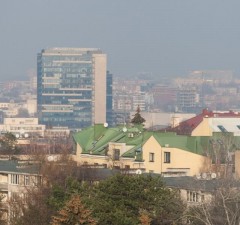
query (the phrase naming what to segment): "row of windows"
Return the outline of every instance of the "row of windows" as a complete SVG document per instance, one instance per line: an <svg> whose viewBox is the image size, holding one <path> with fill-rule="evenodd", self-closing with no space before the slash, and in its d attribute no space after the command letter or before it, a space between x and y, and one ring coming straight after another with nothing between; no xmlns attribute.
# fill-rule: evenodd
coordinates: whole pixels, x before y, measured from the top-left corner
<svg viewBox="0 0 240 225"><path fill-rule="evenodd" d="M26 175L22 175L22 176L18 174L11 174L11 179L10 183L15 185L19 185L20 183L20 177L24 178L23 179L23 183L21 183L25 186L28 186L32 184L33 186L37 186L41 184L42 181L40 176L34 176Z"/></svg>
<svg viewBox="0 0 240 225"><path fill-rule="evenodd" d="M164 152L164 161L162 162L166 163L170 163L171 161L171 153L169 152ZM149 162L154 162L155 160L155 153L150 152L149 155Z"/></svg>
<svg viewBox="0 0 240 225"><path fill-rule="evenodd" d="M48 105L46 107L46 105L41 108L44 110L61 110L59 111L64 110L73 110L73 106L72 105L64 106Z"/></svg>
<svg viewBox="0 0 240 225"><path fill-rule="evenodd" d="M92 74L92 70L91 69L85 70L84 68L84 70L78 67L79 64L75 66L74 65L74 64L70 65L63 65L60 67L45 67L43 68L43 72L49 76L50 72L55 73L63 73L61 74L67 73L71 73L71 75L74 73L76 73L76 75L83 74L88 75L88 76ZM73 77L75 76L72 76L69 78Z"/></svg>
<svg viewBox="0 0 240 225"><path fill-rule="evenodd" d="M11 131L22 130L22 129L27 131L28 129L28 131L31 130L42 130L43 129L42 126L38 126L40 127L10 127L10 129Z"/></svg>
<svg viewBox="0 0 240 225"><path fill-rule="evenodd" d="M81 90L81 88L90 88L86 86L81 86L83 87L79 87L78 86L79 90L62 90L56 89L58 90L52 89L47 89L46 91L46 89L41 93L44 94L68 94L83 95L87 95L91 96L93 92L90 90ZM68 88L73 88L69 86Z"/></svg>

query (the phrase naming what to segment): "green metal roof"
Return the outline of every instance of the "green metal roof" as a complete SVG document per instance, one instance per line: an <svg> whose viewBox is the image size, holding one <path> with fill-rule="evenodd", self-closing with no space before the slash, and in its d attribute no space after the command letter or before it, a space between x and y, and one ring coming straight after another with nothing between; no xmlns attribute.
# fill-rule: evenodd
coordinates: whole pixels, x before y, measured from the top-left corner
<svg viewBox="0 0 240 225"><path fill-rule="evenodd" d="M201 139L200 137L186 136L179 135L169 136L162 136L161 133L156 133L153 135L160 145L164 147L165 146L167 146L171 148L177 148L188 151L193 152L191 153L202 154L203 152L203 148L201 143Z"/></svg>
<svg viewBox="0 0 240 225"><path fill-rule="evenodd" d="M116 127L112 128L106 128L101 124L100 124L87 128L79 132L74 134L74 140L81 146L83 150L83 154L104 155L106 154L106 150L109 142L124 143L128 146L133 146L121 156L126 157L134 158L136 155L139 161L140 160L141 152L142 147L147 140L152 136L156 139L161 146L168 146L172 148L177 148L192 152L198 154L203 154L204 150L204 146L208 144L209 138L207 137L197 137L178 135L176 133L162 132L145 131L140 127L127 127L127 131L123 130L123 126Z"/></svg>

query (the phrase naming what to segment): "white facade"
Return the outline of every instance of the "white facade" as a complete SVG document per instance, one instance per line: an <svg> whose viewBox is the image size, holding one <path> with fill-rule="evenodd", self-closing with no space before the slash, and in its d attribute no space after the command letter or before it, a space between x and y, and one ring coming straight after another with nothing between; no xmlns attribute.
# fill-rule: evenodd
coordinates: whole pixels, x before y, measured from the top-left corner
<svg viewBox="0 0 240 225"><path fill-rule="evenodd" d="M147 121L144 124L146 129L147 128L158 126L164 126L166 127L171 126L175 127L175 126L179 125L179 123L183 121L191 118L195 116L196 116L196 114L180 113L170 113L152 112L140 112L141 116ZM132 111L130 117L132 118L136 111Z"/></svg>
<svg viewBox="0 0 240 225"><path fill-rule="evenodd" d="M38 124L38 118L4 118L4 124L0 124L0 131L3 132L10 132L14 134L17 137L21 138L21 137L25 138L31 136L44 136L45 126L46 125L42 125Z"/></svg>
<svg viewBox="0 0 240 225"><path fill-rule="evenodd" d="M37 99L28 99L26 103L26 107L25 107L28 111L29 115L32 116L36 114L37 112Z"/></svg>

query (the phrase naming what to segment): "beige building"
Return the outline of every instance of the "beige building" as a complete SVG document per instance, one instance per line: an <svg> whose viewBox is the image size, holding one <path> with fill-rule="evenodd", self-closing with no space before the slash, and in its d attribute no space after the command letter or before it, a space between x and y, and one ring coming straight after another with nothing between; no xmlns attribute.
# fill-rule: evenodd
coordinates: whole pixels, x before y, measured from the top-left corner
<svg viewBox="0 0 240 225"><path fill-rule="evenodd" d="M199 114L193 117L179 123L178 126L172 126L167 128L166 130L169 131L175 132L181 135L202 136L213 136L214 133L233 133L234 136L240 136L240 113L238 112L229 111L219 112L209 111L206 109L204 109L201 114Z"/></svg>
<svg viewBox="0 0 240 225"><path fill-rule="evenodd" d="M123 127L107 128L100 124L93 127L88 128L74 135L76 147L75 155L73 155L74 160L75 160L81 164L100 165L110 168L126 169L141 173L143 171L150 173L155 173L162 174L165 176L193 176L203 172L209 172L211 163L210 159L202 155L203 151L201 143L202 142L201 138L197 137L178 136L173 133L148 132L136 127Z"/></svg>
<svg viewBox="0 0 240 225"><path fill-rule="evenodd" d="M4 123L2 124L0 124L0 130L2 133L6 132L10 132L16 136L18 138L25 138L37 136L44 136L45 126L46 125L42 125L38 124L38 118L4 118Z"/></svg>
<svg viewBox="0 0 240 225"><path fill-rule="evenodd" d="M28 111L29 115L32 116L36 115L37 111L37 100L33 98L34 99L28 99L25 105L25 107Z"/></svg>
<svg viewBox="0 0 240 225"><path fill-rule="evenodd" d="M0 161L0 194L2 198L1 212L3 212L1 219L5 220L9 224L10 217L14 217L16 213L12 209L12 204L19 199L23 200L27 198L28 190L33 188L37 188L42 182L42 178L39 174L39 169L37 165L32 165L25 162L11 161L5 160L7 161Z"/></svg>

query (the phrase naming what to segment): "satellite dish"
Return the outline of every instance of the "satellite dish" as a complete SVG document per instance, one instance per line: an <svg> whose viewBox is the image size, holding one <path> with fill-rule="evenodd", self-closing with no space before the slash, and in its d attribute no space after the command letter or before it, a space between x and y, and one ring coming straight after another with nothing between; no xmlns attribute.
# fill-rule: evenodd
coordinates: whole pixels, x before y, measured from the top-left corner
<svg viewBox="0 0 240 225"><path fill-rule="evenodd" d="M104 123L104 127L107 128L108 127L108 123Z"/></svg>
<svg viewBox="0 0 240 225"><path fill-rule="evenodd" d="M21 136L18 134L15 135L17 139L18 138Z"/></svg>
<svg viewBox="0 0 240 225"><path fill-rule="evenodd" d="M217 177L216 173L212 173L211 176L212 179L215 179Z"/></svg>
<svg viewBox="0 0 240 225"><path fill-rule="evenodd" d="M54 157L52 156L48 156L47 159L49 161L54 161Z"/></svg>
<svg viewBox="0 0 240 225"><path fill-rule="evenodd" d="M197 179L201 179L201 174L197 174L196 177Z"/></svg>
<svg viewBox="0 0 240 225"><path fill-rule="evenodd" d="M25 133L24 136L26 138L30 137L29 136L29 134Z"/></svg>
<svg viewBox="0 0 240 225"><path fill-rule="evenodd" d="M141 173L142 175L142 172L139 168L137 171L136 169L136 174L140 175Z"/></svg>
<svg viewBox="0 0 240 225"><path fill-rule="evenodd" d="M122 130L124 133L127 132L127 128L125 127L124 126Z"/></svg>
<svg viewBox="0 0 240 225"><path fill-rule="evenodd" d="M207 178L207 174L205 173L203 173L202 176L203 179L206 179Z"/></svg>

